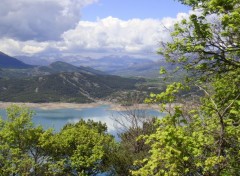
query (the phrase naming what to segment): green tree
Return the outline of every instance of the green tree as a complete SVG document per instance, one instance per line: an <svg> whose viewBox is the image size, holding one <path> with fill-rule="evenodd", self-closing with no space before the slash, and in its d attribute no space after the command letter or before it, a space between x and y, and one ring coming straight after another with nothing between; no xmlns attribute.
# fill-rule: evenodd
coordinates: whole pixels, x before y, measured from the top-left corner
<svg viewBox="0 0 240 176"><path fill-rule="evenodd" d="M190 15L188 19L184 19L179 23L175 24L175 28L172 37L173 41L163 45L158 52L163 55L164 55L167 61L181 65L183 68L192 72L200 72L201 76L206 75L204 76L220 74L240 68L240 62L239 58L240 50L240 34L239 30L240 26L240 9L238 0L182 0L180 1L186 4L193 7L191 8L201 10L198 13Z"/></svg>
<svg viewBox="0 0 240 176"><path fill-rule="evenodd" d="M95 174L111 170L110 156L113 151L115 151L115 142L113 136L106 133L107 129L106 125L99 122L95 122L91 120L86 121L81 120L76 124L68 124L58 133L53 133L52 129L45 130L40 126L33 126L32 119L33 112L27 108L13 105L7 109L7 119L0 119L0 175L30 175L34 176L47 175L97 175Z"/></svg>
<svg viewBox="0 0 240 176"><path fill-rule="evenodd" d="M225 79L221 79L214 82L215 93L210 94L205 90L207 95L202 99L201 107L186 110L189 112L184 112L183 105L175 106L174 111L167 116L157 122L158 129L157 127L156 133L144 137L149 145L151 146L150 153L150 157L140 161L136 162L136 166L143 167L136 172L132 172L136 175L163 175L167 174L172 175L239 175L239 170L240 146L239 133L240 135L239 116L239 110L240 104L239 97L234 97L234 99L225 95L227 94L231 96L229 91L232 87L231 76L229 76L230 81ZM169 97L169 95L165 92L152 99L154 100L161 101L165 96Z"/></svg>
<svg viewBox="0 0 240 176"><path fill-rule="evenodd" d="M166 117L157 121L157 128L156 133L144 136L144 138L151 147L150 152L150 156L142 160L136 161L135 165L141 168L137 171L132 171L133 175L212 175L216 176L225 175L240 175L240 169L239 163L240 159L240 123L240 58L239 34L240 22L240 0L182 0L183 3L192 6L193 9L200 9L201 13L190 15L189 19L185 19L180 23L176 24L174 32L172 33L173 41L163 45L159 52L164 55L167 61L174 63L181 68L197 74L191 82L200 89L204 94L199 103L199 106L185 108L185 104L175 105ZM162 110L168 110L169 103L176 103L176 94L182 89L189 85L178 83L173 83L167 87L166 91L159 94L152 94L147 102L157 102L162 103Z"/></svg>
<svg viewBox="0 0 240 176"><path fill-rule="evenodd" d="M51 130L44 131L42 127L34 127L31 121L33 112L28 109L24 107L22 108L14 105L7 109L7 119L5 120L1 119L0 136L0 171L1 175L36 175L40 175L45 168L46 163L44 162L47 157L45 150L41 145L46 141L48 136L51 135Z"/></svg>
<svg viewBox="0 0 240 176"><path fill-rule="evenodd" d="M111 163L109 163L109 159L110 155L114 149L115 143L114 139L111 135L106 133L107 128L106 125L99 122L95 122L89 119L86 123L84 120L80 120L80 122L73 124L69 124L64 127L61 132L57 134L50 138L46 146L49 150L49 154L52 159L52 164L50 169L52 174L57 175L94 175L108 171L111 169Z"/></svg>
<svg viewBox="0 0 240 176"><path fill-rule="evenodd" d="M114 175L124 176L127 175L131 175L131 174L130 170L134 170L138 169L134 166L134 161L137 160L142 159L149 155L148 153L149 149L149 145L145 143L145 139L138 138L142 135L147 135L151 134L155 132L155 128L154 124L155 118L150 119L149 117L148 121L144 121L142 125L143 126L135 126L127 127L129 128L125 131L119 134L120 141L118 145L116 146L115 150L112 154L110 159L113 167L113 171Z"/></svg>
<svg viewBox="0 0 240 176"><path fill-rule="evenodd" d="M145 158L148 154L149 146L145 144L145 139L137 139L142 135L152 134L155 130L154 123L156 119L148 115L146 110L141 108L139 105L139 100L139 95L135 96L136 94L129 98L126 104L131 104L131 106L125 106L123 111L118 113L119 116L113 117L115 129L119 138L119 142L111 156L111 162L113 167L113 171L114 175L124 176L132 174L128 171L135 169L134 162L136 160Z"/></svg>

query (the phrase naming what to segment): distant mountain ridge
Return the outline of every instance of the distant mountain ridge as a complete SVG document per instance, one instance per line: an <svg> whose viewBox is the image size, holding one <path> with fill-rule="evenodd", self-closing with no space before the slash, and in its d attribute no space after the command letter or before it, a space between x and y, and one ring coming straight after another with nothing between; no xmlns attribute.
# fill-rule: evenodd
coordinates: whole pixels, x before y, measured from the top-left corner
<svg viewBox="0 0 240 176"><path fill-rule="evenodd" d="M96 70L89 67L79 66L75 66L71 64L65 62L59 61L57 61L52 63L48 66L42 66L38 67L38 70L49 71L47 72L52 73L69 72L77 72L90 74L101 75L105 75L107 74L101 71Z"/></svg>
<svg viewBox="0 0 240 176"><path fill-rule="evenodd" d="M112 55L106 56L96 59L95 59L88 57L84 57L75 55L71 56L58 55L54 56L50 55L51 56L39 56L39 59L37 59L37 56L29 57L19 56L18 58L23 61L27 63L33 63L36 59L39 63L41 59L43 62L39 64L45 64L50 61L51 60L55 60L64 62L66 61L70 64L77 66L91 67L91 68L102 71L108 74L123 76L130 77L134 76L135 77L147 77L145 78L158 77L159 75L159 70L161 66L165 66L167 64L162 60L164 59L158 61L154 61L150 59L132 57L128 56L118 56ZM47 58L49 58L49 59L47 62Z"/></svg>
<svg viewBox="0 0 240 176"><path fill-rule="evenodd" d="M0 68L9 68L22 69L31 68L34 66L26 64L24 62L20 61L17 59L13 57L9 56L6 54L2 52L0 52Z"/></svg>
<svg viewBox="0 0 240 176"><path fill-rule="evenodd" d="M39 63L40 59L46 65L37 66L31 69L25 71L13 70L9 71L9 70L0 71L0 77L5 77L10 75L13 77L19 77L47 75L55 73L68 72L78 72L83 73L104 75L106 74L122 76L127 77L155 78L160 77L159 73L160 67L164 67L169 69L173 69L171 65L167 63L162 59L157 60L159 61L154 61L150 59L138 58L127 56L119 56L111 55L102 57L98 59L94 59L89 57L84 57L77 55L65 55L57 54L59 55L40 56L37 59L37 55L32 57L23 57L25 56L17 57L21 60L27 63L34 63L35 60ZM68 63L64 62L67 61Z"/></svg>
<svg viewBox="0 0 240 176"><path fill-rule="evenodd" d="M53 74L65 72L76 72L89 74L94 75L106 75L107 73L100 71L94 69L89 67L79 66L79 67L72 65L71 64L59 61L54 62L47 66L28 66L28 65L25 67L21 66L21 62L19 60L20 65L17 65L17 61L15 68L11 67L12 68L9 68L5 66L0 67L0 77L7 78L20 78L36 76L40 76Z"/></svg>

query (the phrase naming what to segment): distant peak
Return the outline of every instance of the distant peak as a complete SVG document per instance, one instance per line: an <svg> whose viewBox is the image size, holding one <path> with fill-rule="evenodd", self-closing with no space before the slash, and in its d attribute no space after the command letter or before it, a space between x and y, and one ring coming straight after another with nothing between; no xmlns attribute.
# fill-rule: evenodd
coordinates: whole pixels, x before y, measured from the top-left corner
<svg viewBox="0 0 240 176"><path fill-rule="evenodd" d="M71 65L71 66L73 65L62 61L54 61L56 62L52 62L50 65L50 66L57 65Z"/></svg>
<svg viewBox="0 0 240 176"><path fill-rule="evenodd" d="M18 69L19 67L19 69L24 68L28 68L33 67L33 66L26 64L19 60L4 53L0 51L0 67L3 68L14 68Z"/></svg>
<svg viewBox="0 0 240 176"><path fill-rule="evenodd" d="M0 55L8 56L8 55L0 51Z"/></svg>

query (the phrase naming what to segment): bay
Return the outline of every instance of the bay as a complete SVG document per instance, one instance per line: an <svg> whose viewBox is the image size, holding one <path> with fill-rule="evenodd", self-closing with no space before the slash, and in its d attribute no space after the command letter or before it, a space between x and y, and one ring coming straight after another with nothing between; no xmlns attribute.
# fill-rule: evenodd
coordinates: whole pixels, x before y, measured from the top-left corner
<svg viewBox="0 0 240 176"><path fill-rule="evenodd" d="M122 118L123 113L124 114L128 112L124 111L119 111L111 110L110 105L103 105L95 107L76 109L72 108L52 109L45 110L45 109L34 108L35 114L33 117L33 123L36 125L42 125L45 129L52 128L57 132L59 132L63 127L65 125L69 123L77 123L80 119L84 119L85 120L90 119L96 121L100 121L107 124L108 128L108 132L115 135L116 131L115 127L117 123L112 119L115 118ZM163 116L163 114L156 110L152 109L146 109L148 110L143 110L146 115L148 116L159 117ZM0 109L0 116L2 116L5 120L6 118L6 112L4 109Z"/></svg>

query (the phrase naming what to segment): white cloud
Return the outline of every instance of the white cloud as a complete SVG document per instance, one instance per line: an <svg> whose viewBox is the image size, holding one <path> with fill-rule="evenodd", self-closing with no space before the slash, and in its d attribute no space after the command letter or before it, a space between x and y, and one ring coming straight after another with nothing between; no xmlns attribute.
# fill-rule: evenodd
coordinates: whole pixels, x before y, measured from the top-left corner
<svg viewBox="0 0 240 176"><path fill-rule="evenodd" d="M1 51L8 54L13 55L30 54L35 54L45 50L46 49L51 45L51 42L39 42L31 40L27 41L20 41L8 38L4 38L0 40L1 45L0 47L0 51Z"/></svg>
<svg viewBox="0 0 240 176"><path fill-rule="evenodd" d="M106 17L108 18L100 19L95 22L84 21L80 21L75 29L67 31L62 35L63 39L63 43L65 46L66 50L70 50L74 51L81 50L104 51L127 52L131 53L146 52L155 52L158 45L159 40L167 40L169 37L169 31L166 30L165 26L171 28L176 21L176 19L171 19L170 21L165 19L161 20L151 19L143 19L145 20L137 19L133 19L126 21L111 17Z"/></svg>
<svg viewBox="0 0 240 176"><path fill-rule="evenodd" d="M89 4L96 2L98 0L16 0L1 0L0 5L0 37L7 37L12 38L23 41L30 40L44 41L51 40L57 40L63 32L71 28L74 28L80 19L80 12L81 8Z"/></svg>
<svg viewBox="0 0 240 176"><path fill-rule="evenodd" d="M65 32L62 34L63 41L61 44L61 49L63 50L76 52L77 51L87 51L85 50L94 51L110 52L121 53L153 53L157 50L159 42L164 41L170 41L170 31L173 27L176 22L182 20L190 15L186 13L179 13L176 18L163 18L162 20L152 19L133 19L125 21L111 16L103 19L98 19L96 22L82 21L79 22L75 29L72 29Z"/></svg>
<svg viewBox="0 0 240 176"><path fill-rule="evenodd" d="M45 47L36 46L26 45L22 48L22 51L26 53L33 54L43 51L45 48Z"/></svg>
<svg viewBox="0 0 240 176"><path fill-rule="evenodd" d="M1 45L0 50L12 55L16 55L49 53L53 54L54 52L59 53L84 53L84 56L89 56L93 53L119 54L138 55L152 54L156 52L159 42L163 41L165 42L171 40L170 31L175 23L180 20L189 16L192 12L187 13L179 13L176 18L164 18L160 20L156 19L140 19L122 20L117 18L111 17L100 19L94 22L77 20L77 23L73 29L66 28L59 30L54 26L51 31L49 25L46 29L40 28L36 34L38 36L40 30L49 30L50 32L44 36L39 36L38 39L44 38L46 40L40 41L30 37L34 34L30 34L26 37L26 41L21 41L21 37L12 37L10 34L17 36L17 25L15 33L11 33L3 38L0 38ZM57 7L63 7L55 11L56 12L63 13L59 16L66 16L61 22L65 23L64 19L67 20L69 16L76 17L78 12L70 11L76 7L71 7L77 4L82 7L83 6L96 1L96 0L40 0L35 0L33 4L33 0L19 0L20 7L24 3L29 5L34 4L34 6L39 2L53 3ZM47 36L52 34L50 33L58 33L58 35L62 34L60 39L57 41L50 40ZM6 3L14 1L12 0L3 0ZM4 19L0 17L0 25ZM56 25L61 27L61 24L56 23ZM34 27L38 22L34 22ZM20 26L20 32L23 30ZM41 17L42 22L44 17ZM16 10L18 5L16 3ZM1 31L0 36L3 35ZM82 2L79 5L78 2ZM1 12L1 6L0 8L0 14ZM75 9L79 9L79 6Z"/></svg>

